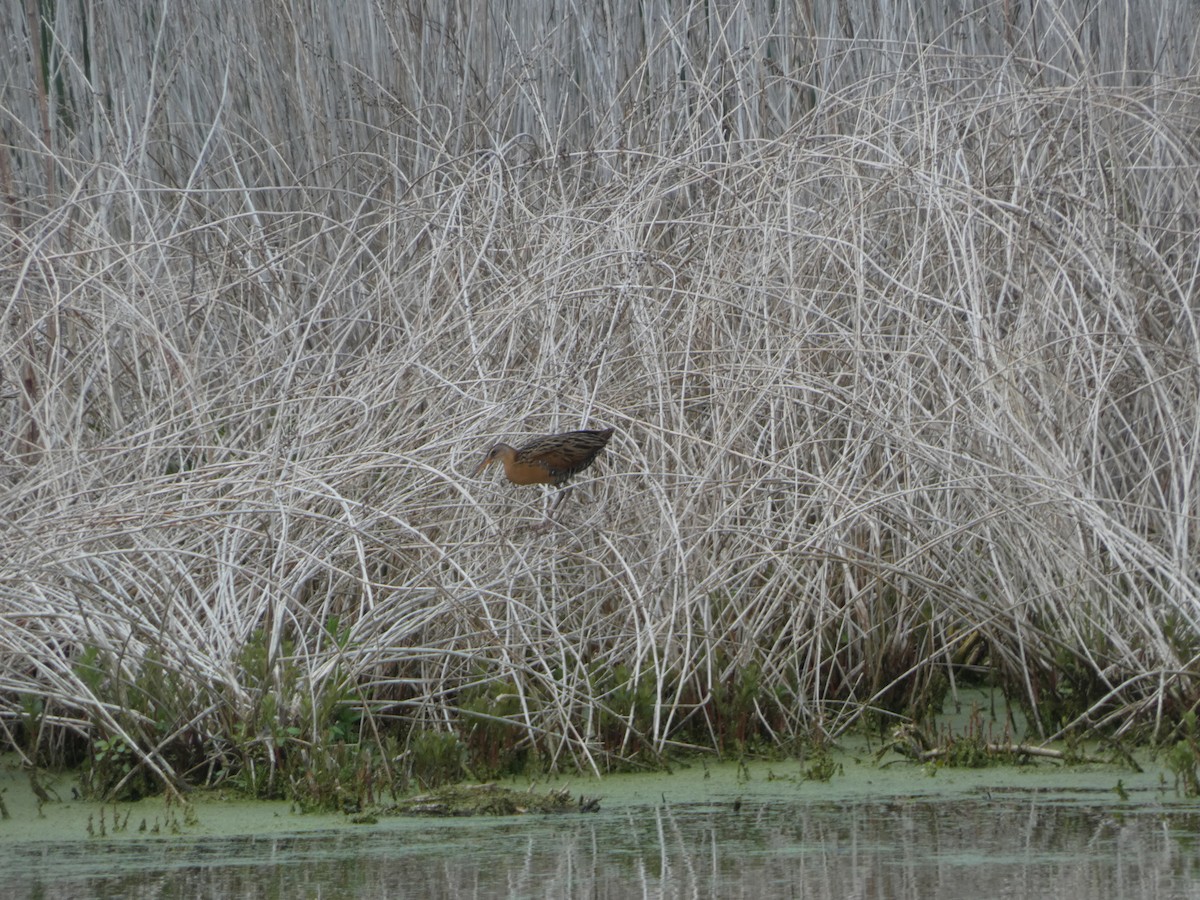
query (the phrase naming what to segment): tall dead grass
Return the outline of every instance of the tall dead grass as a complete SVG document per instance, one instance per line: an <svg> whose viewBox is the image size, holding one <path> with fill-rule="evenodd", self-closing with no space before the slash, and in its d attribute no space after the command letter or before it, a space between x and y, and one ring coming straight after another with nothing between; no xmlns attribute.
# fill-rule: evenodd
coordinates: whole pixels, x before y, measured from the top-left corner
<svg viewBox="0 0 1200 900"><path fill-rule="evenodd" d="M988 674L1028 707L1043 734L1091 726L1163 736L1196 700L1200 587L1196 581L1200 348L1196 317L1199 86L1195 79L1051 69L1043 57L979 59L925 45L874 45L875 74L852 67L873 45L845 44L839 78L760 59L772 77L753 79L647 17L644 59L615 79L603 54L581 56L597 74L557 85L574 100L550 103L550 75L521 74L478 34L428 20L364 31L276 24L295 56L250 58L184 9L158 22L151 67L108 51L94 29L88 58L67 52L68 20L55 21L43 123L4 111L3 379L0 721L22 753L99 737L164 781L281 765L284 756L347 741L396 741L387 765L414 766L416 735L449 731L476 753L537 754L541 764L600 768L614 757L838 735L868 711L917 715L958 679ZM594 424L617 427L609 452L546 531L537 493L467 476L492 440ZM389 87L352 66L310 66L343 39L386 52L407 74ZM87 102L53 87L83 73L153 86ZM410 45L441 35L449 60L480 60L469 87ZM655 74L666 47L705 76ZM273 98L243 92L245 83L280 85Z"/></svg>

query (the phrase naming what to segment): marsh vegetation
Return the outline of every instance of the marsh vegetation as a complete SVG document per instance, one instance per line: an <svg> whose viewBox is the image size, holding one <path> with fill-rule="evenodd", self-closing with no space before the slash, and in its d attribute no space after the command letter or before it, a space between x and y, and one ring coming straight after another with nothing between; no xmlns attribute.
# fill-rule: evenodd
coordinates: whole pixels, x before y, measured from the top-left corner
<svg viewBox="0 0 1200 900"><path fill-rule="evenodd" d="M32 0L0 9L0 516L0 739L36 765L87 761L90 789L110 796L209 783L329 805L505 771L655 765L679 751L783 750L924 716L964 682L996 684L1028 713L1033 740L1088 735L1195 746L1176 726L1200 699L1198 542L1200 93L1191 3L994 2L963 14L881 18L876 5L810 0L755 13L742 4L595 3L562 20L541 4L80 4ZM615 427L607 454L545 530L537 491L467 477L493 442L578 427Z"/></svg>

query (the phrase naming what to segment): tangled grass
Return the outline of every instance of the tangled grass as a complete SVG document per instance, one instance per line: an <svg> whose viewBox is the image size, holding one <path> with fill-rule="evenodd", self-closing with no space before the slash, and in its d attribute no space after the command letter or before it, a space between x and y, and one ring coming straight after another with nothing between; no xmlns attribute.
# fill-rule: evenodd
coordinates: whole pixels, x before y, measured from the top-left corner
<svg viewBox="0 0 1200 900"><path fill-rule="evenodd" d="M1200 81L1155 79L1136 87L1083 78L1045 85L1014 64L988 65L951 53L830 90L778 135L742 137L680 127L665 142L552 152L525 138L456 153L432 144L405 158L374 150L345 151L320 178L299 175L261 134L240 143L223 123L203 149L175 146L163 131L128 153L97 161L45 155L63 189L40 205L10 202L3 240L3 454L0 458L0 734L31 760L90 758L96 791L234 779L253 792L341 800L350 793L528 766L597 770L694 748L721 751L829 740L861 721L923 716L962 680L990 679L1026 708L1042 737L1085 732L1163 738L1200 698L1200 581L1196 580L1200 347L1197 318ZM467 475L494 439L595 425L618 429L607 453L545 529L539 493ZM190 177L169 183L147 171L192 153Z"/></svg>

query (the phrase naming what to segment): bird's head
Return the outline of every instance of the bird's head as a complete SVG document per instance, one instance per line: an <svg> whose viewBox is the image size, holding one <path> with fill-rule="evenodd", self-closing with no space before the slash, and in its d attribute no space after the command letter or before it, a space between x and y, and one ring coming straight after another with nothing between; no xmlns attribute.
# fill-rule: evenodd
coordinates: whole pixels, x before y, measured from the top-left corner
<svg viewBox="0 0 1200 900"><path fill-rule="evenodd" d="M471 477L478 477L490 464L498 459L502 459L507 454L516 453L513 447L503 443L498 443L491 448L474 471Z"/></svg>

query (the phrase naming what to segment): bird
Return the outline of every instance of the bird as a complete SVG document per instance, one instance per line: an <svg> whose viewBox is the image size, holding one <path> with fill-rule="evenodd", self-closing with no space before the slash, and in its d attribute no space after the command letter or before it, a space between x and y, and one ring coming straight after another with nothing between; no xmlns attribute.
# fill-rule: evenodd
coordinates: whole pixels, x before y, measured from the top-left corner
<svg viewBox="0 0 1200 900"><path fill-rule="evenodd" d="M571 478L590 466L602 451L614 433L612 427L602 430L580 430L542 436L534 439L518 448L502 442L493 445L472 475L477 478L493 461L499 460L509 481L518 485L544 484L562 488ZM547 518L569 492L570 488L560 493L547 513Z"/></svg>

